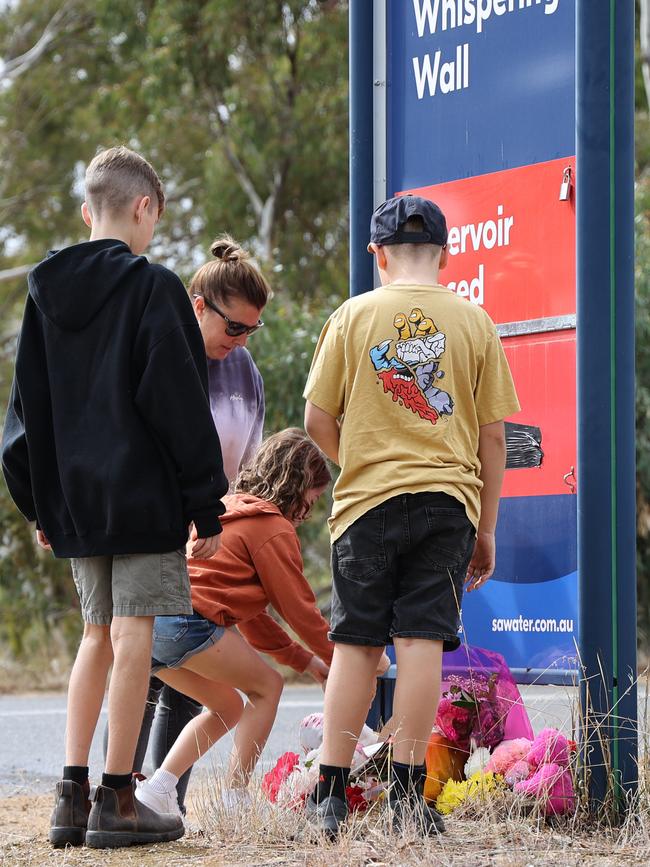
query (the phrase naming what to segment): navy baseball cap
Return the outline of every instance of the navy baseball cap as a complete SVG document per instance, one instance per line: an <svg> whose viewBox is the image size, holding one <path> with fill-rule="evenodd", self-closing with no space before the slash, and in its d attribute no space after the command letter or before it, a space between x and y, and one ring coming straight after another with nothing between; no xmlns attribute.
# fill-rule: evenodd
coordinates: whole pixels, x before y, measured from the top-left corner
<svg viewBox="0 0 650 867"><path fill-rule="evenodd" d="M390 245L406 243L425 243L443 246L447 243L447 228L444 214L434 202L419 196L406 195L389 199L379 205L372 215L370 227L370 242L380 245ZM421 217L425 229L420 232L406 232L403 228L409 218L416 216Z"/></svg>

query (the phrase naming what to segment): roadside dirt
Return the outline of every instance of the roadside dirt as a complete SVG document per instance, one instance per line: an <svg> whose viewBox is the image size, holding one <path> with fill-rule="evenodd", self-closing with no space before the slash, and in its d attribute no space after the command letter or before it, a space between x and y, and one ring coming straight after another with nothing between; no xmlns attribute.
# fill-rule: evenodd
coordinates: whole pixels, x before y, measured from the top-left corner
<svg viewBox="0 0 650 867"><path fill-rule="evenodd" d="M629 841L627 845L605 835L567 833L549 828L538 829L522 822L459 819L450 823L450 831L443 839L425 842L387 837L370 824L361 835L349 835L336 845L293 841L289 835L246 831L244 824L235 824L230 834L227 824L215 825L207 837L197 830L189 830L183 839L175 843L110 851L84 848L53 850L47 842L47 832L52 801L50 796L18 796L0 800L0 867L39 867L43 865L97 867L101 865L138 865L142 867L239 867L243 865L286 867L386 867L390 865L457 867L611 867L634 867L650 864L650 847L641 840ZM194 805L190 805L189 821L196 828L198 822Z"/></svg>

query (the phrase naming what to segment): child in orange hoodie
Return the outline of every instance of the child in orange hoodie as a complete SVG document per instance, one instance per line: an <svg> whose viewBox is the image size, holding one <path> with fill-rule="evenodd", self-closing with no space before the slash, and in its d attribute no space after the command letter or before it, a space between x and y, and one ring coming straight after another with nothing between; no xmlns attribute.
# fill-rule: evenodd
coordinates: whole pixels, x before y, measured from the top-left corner
<svg viewBox="0 0 650 867"><path fill-rule="evenodd" d="M155 618L152 670L162 681L202 703L207 710L187 723L162 765L149 780L138 781L135 797L157 811L179 813L175 787L179 777L225 733L237 725L227 777L229 806L247 802L245 789L274 722L284 680L256 651L262 651L300 672L307 671L321 684L328 675L333 648L327 637L328 625L317 608L315 597L305 577L296 527L305 520L331 480L324 456L302 430L288 429L272 436L263 443L252 462L240 472L234 495L225 498L226 512L221 518L223 529L220 550L208 560L188 559L193 615ZM265 609L270 603L311 650L291 639ZM244 707L237 690L246 694L248 701Z"/></svg>

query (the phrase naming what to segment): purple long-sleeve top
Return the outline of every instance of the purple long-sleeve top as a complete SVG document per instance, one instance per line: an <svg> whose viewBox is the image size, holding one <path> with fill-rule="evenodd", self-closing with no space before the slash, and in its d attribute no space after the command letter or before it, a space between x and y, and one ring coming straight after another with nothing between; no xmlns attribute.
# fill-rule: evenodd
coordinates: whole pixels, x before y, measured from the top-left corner
<svg viewBox="0 0 650 867"><path fill-rule="evenodd" d="M225 474L232 488L241 465L252 457L262 441L265 409L265 401L263 380L248 350L243 347L235 347L224 360L208 359L209 389L211 411L220 438Z"/></svg>

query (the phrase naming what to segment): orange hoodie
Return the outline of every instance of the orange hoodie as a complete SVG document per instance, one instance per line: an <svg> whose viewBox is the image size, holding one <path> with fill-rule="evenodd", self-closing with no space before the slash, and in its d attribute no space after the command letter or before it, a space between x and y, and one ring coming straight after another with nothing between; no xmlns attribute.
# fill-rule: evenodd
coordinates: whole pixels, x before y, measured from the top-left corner
<svg viewBox="0 0 650 867"><path fill-rule="evenodd" d="M304 576L300 545L295 528L274 504L248 494L236 494L223 499L227 512L219 518L223 527L221 546L214 556L206 560L188 558L193 608L209 621L228 627L234 624L256 650L272 655L278 662L303 672L314 654L330 665L334 645L327 639L328 625L318 610L314 594ZM269 602L311 649L311 653L289 637L285 631L266 611Z"/></svg>

